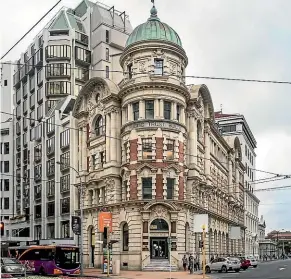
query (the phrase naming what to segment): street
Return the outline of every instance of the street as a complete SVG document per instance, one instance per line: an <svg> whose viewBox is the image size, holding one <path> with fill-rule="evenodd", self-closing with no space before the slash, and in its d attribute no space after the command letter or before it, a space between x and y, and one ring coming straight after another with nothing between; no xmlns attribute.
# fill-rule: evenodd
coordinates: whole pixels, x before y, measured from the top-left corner
<svg viewBox="0 0 291 279"><path fill-rule="evenodd" d="M210 277L214 279L230 279L234 278L243 279L290 279L291 277L291 260L289 259L287 260L283 260L266 262L260 263L256 269L253 268L249 268L249 269L245 271L241 271L238 273L234 273L230 272L225 274L219 273L211 273Z"/></svg>

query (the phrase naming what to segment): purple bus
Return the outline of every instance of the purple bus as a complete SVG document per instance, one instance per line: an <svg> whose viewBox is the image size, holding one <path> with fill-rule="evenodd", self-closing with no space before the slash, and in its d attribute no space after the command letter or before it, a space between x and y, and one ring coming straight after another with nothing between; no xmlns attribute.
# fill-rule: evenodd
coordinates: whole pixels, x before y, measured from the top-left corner
<svg viewBox="0 0 291 279"><path fill-rule="evenodd" d="M45 275L61 275L80 274L79 247L75 246L63 245L39 245L37 246L25 246L9 247L9 256L12 257L17 258L20 262L26 266L28 274L29 273Z"/></svg>

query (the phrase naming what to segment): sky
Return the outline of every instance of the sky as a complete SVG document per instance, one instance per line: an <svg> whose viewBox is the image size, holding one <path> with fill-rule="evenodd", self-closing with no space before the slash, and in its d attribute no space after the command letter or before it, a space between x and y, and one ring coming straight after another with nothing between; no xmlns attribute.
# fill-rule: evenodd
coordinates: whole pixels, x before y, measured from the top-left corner
<svg viewBox="0 0 291 279"><path fill-rule="evenodd" d="M186 75L287 81L291 81L291 56L290 52L291 38L290 14L291 4L290 0L219 0L207 0L203 1L191 0L155 0L159 18L175 29L180 36L185 50L189 59ZM220 110L221 106L224 113L240 113L244 115L257 141L257 169L280 174L291 174L291 168L288 160L291 156L291 111L290 106L291 98L290 93L291 85L229 81L223 81L188 78L187 83L206 84L211 92L215 109ZM11 0L1 2L1 10L8 11L0 14L0 55L4 53L58 1L54 0ZM263 214L267 225L267 232L276 229L291 229L290 214L291 190L257 192L261 202L259 214ZM103 0L103 4L114 5L117 10L126 11L133 27L147 20L151 6L151 0ZM63 0L48 16L41 24L39 24L4 60L16 60L21 53L55 13L63 6L74 8L81 0ZM256 185L261 188L291 185L291 178L279 181ZM267 176L264 174L257 174L257 178Z"/></svg>

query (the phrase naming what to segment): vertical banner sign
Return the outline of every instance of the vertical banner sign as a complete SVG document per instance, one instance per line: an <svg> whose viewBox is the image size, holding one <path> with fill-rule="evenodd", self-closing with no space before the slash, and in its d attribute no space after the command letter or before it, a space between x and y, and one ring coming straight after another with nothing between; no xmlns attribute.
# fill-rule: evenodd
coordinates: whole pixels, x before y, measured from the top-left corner
<svg viewBox="0 0 291 279"><path fill-rule="evenodd" d="M72 230L75 235L80 235L81 231L81 220L79 216L72 216L71 224Z"/></svg>
<svg viewBox="0 0 291 279"><path fill-rule="evenodd" d="M109 228L109 231L112 232L112 213L108 212L100 212L98 216L98 222L99 228L99 232L104 232L104 228L106 227Z"/></svg>

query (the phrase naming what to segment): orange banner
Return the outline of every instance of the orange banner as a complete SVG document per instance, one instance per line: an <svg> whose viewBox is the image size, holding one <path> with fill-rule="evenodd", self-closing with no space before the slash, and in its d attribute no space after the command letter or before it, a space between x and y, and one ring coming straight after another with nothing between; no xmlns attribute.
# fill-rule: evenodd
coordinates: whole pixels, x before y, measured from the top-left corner
<svg viewBox="0 0 291 279"><path fill-rule="evenodd" d="M106 227L109 228L110 232L112 232L112 213L108 212L100 212L98 217L99 231L100 232L104 232L104 228Z"/></svg>

